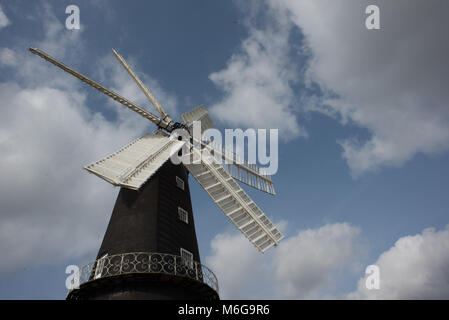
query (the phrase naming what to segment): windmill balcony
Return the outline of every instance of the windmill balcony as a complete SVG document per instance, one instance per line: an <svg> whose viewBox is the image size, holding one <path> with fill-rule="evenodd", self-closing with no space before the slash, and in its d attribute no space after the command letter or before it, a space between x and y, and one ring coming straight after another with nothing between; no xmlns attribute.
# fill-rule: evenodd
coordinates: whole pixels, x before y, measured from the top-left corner
<svg viewBox="0 0 449 320"><path fill-rule="evenodd" d="M207 267L195 261L186 261L180 256L164 253L142 252L134 252L108 256L98 259L87 264L81 268L79 276L79 285L80 289L88 285L101 281L110 281L114 282L123 277L157 277L178 282L183 281L192 282L202 286L206 285L218 294L218 280L214 273ZM69 291L69 296L77 290L76 288Z"/></svg>

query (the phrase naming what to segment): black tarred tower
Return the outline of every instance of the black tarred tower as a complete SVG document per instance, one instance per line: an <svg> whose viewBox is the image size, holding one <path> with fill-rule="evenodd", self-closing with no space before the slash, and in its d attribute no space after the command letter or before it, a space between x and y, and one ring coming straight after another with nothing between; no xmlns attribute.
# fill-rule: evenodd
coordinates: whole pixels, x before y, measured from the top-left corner
<svg viewBox="0 0 449 320"><path fill-rule="evenodd" d="M214 274L206 274L208 269L201 265L194 223L187 171L183 165L174 165L169 160L137 191L122 188L117 198L109 224L95 262L91 264L89 280L82 284L78 290L71 290L67 299L218 299L218 294L213 287L214 278L206 279ZM206 284L209 279L213 283ZM189 258L190 253L193 257Z"/></svg>

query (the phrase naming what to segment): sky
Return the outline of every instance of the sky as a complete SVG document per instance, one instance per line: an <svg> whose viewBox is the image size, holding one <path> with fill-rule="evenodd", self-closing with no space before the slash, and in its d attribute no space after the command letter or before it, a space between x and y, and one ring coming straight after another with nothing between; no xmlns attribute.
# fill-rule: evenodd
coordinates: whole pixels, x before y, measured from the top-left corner
<svg viewBox="0 0 449 320"><path fill-rule="evenodd" d="M442 0L417 1L344 0L178 1L46 1L0 0L0 299L65 299L66 266L81 265L95 259L119 189L82 170L83 166L108 155L144 133L154 131L154 125L26 50L35 46L155 113L156 112L112 55L113 47L129 62L173 119L203 103L220 129L233 128L279 129L279 170L273 178L277 195L273 196L243 187L286 236L278 246L261 255L220 211L193 178L189 180L201 259L218 276L221 299L449 299L449 89L448 1ZM80 8L80 30L67 30L65 7L73 4ZM368 30L365 25L367 5L379 6L380 30ZM371 264L379 267L380 289L367 289L365 269Z"/></svg>

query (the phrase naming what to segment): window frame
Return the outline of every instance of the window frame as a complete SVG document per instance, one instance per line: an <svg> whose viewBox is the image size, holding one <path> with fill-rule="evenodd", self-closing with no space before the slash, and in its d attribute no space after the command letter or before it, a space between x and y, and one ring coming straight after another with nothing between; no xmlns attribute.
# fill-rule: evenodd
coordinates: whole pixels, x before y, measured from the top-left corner
<svg viewBox="0 0 449 320"><path fill-rule="evenodd" d="M106 252L106 254L101 257L101 258L97 260L95 268L94 280L95 279L101 278L103 271L104 266L106 258L107 258L108 254Z"/></svg>
<svg viewBox="0 0 449 320"><path fill-rule="evenodd" d="M183 179L177 176L176 177L176 186L180 189L184 191L185 189L185 183ZM180 186L181 184L182 186L182 187Z"/></svg>
<svg viewBox="0 0 449 320"><path fill-rule="evenodd" d="M181 263L185 266L191 269L193 269L194 264L193 253L183 248L180 248Z"/></svg>
<svg viewBox="0 0 449 320"><path fill-rule="evenodd" d="M178 207L178 216L179 220L183 221L184 223L189 224L189 215L188 211L179 206ZM185 218L185 219L183 218L184 216Z"/></svg>

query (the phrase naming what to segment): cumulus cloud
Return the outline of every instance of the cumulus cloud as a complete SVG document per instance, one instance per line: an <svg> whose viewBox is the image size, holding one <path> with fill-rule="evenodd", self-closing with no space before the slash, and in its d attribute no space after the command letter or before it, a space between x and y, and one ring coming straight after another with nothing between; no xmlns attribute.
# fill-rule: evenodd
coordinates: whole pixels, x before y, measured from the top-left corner
<svg viewBox="0 0 449 320"><path fill-rule="evenodd" d="M0 120L0 171L2 178L0 182L0 251L2 256L0 272L4 273L18 268L78 259L87 255L94 256L99 247L118 189L82 170L82 166L115 151L148 128L148 121L141 121L139 117L116 103L110 105L110 112L118 115L115 120L107 119L96 109L89 105L85 86L75 79L26 50L21 46L0 49L0 68L14 71L13 76L0 83L0 99L2 103L2 116ZM70 65L82 56L84 44L79 34L66 32L64 27L47 7L41 12L44 25L44 37L33 44ZM117 74L107 65L99 65L102 72L112 74L109 83L116 81ZM173 104L175 99L166 94L165 99ZM164 91L159 87L158 92L164 95ZM128 114L122 115L122 108Z"/></svg>
<svg viewBox="0 0 449 320"><path fill-rule="evenodd" d="M8 48L0 48L0 65L9 66L13 66L17 65L17 59L16 59L14 51Z"/></svg>
<svg viewBox="0 0 449 320"><path fill-rule="evenodd" d="M5 27L10 24L10 21L9 20L3 11L2 7L0 5L0 29L4 27Z"/></svg>
<svg viewBox="0 0 449 320"><path fill-rule="evenodd" d="M357 242L360 230L346 223L336 223L334 224L327 224L319 228L300 231L295 235L282 240L277 248L270 249L267 253L262 255L240 234L223 233L216 236L211 242L212 252L211 256L207 257L206 262L216 274L219 280L221 299L266 299L274 297L284 299L307 299L322 298L336 285L335 274L343 268L349 267L359 253Z"/></svg>
<svg viewBox="0 0 449 320"><path fill-rule="evenodd" d="M309 1L305 0L268 0L274 11L283 11L305 36L305 45L312 55L307 68L307 81L317 83L326 94L322 101L313 109L340 116L343 123L351 123L368 130L372 137L367 141L352 137L339 142L344 150L343 154L354 176L387 165L398 167L418 153L430 154L447 150L449 146L449 92L446 88L449 78L447 31L449 27L449 21L446 16L449 9L449 3L443 0L421 1L370 1L350 0L337 2L326 0ZM365 25L365 7L374 4L380 6L381 30L366 30Z"/></svg>
<svg viewBox="0 0 449 320"><path fill-rule="evenodd" d="M440 232L430 227L419 234L401 237L392 247L380 255L377 261L373 264L379 267L380 290L366 288L367 275L359 279L354 292L346 293L340 288L348 286L347 279L352 279L354 275L365 268L361 268L361 261L365 259L365 246L360 244L360 229L345 223L333 223L315 229L301 230L295 235L287 237L275 248L262 255L240 234L226 232L217 235L211 242L212 254L206 258L206 263L218 277L221 299L382 299L449 299L449 225Z"/></svg>
<svg viewBox="0 0 449 320"><path fill-rule="evenodd" d="M248 296L254 294L250 284L255 285L254 280L254 275L263 260L257 251L242 235L235 233L223 233L215 236L211 243L212 255L206 258L206 265L211 268L218 278L220 289L220 295L222 299L234 299L255 298Z"/></svg>
<svg viewBox="0 0 449 320"><path fill-rule="evenodd" d="M295 96L292 86L298 80L295 71L297 67L294 61L289 58L289 48L288 44L289 32L289 25L275 23L259 28L249 23L249 36L244 40L239 49L229 60L226 67L219 71L210 74L210 78L224 93L224 98L211 107L211 112L220 120L231 125L252 128L279 128L281 137L285 140L307 135L306 131L298 123L294 112Z"/></svg>
<svg viewBox="0 0 449 320"><path fill-rule="evenodd" d="M312 229L301 231L296 235L285 240L276 251L274 256L275 266L276 289L277 297L285 299L301 299L320 298L322 290L328 289L335 285L334 279L335 271L348 265L357 253L358 249L356 243L357 237L360 232L359 228L353 227L346 223L338 223L334 224L327 224L317 229Z"/></svg>
<svg viewBox="0 0 449 320"><path fill-rule="evenodd" d="M0 97L9 110L3 110L0 122L0 151L2 155L0 162L0 171L3 177L0 183L1 220L0 229L0 251L4 257L0 266L1 273L20 266L27 266L58 261L69 257L73 259L90 252L98 246L101 234L115 193L113 188L99 183L82 172L81 167L94 154L107 152L107 146L114 137L123 141L123 130L116 132L115 126L109 125L100 115L90 119L84 116L82 111L87 111L83 103L84 96L68 93L54 88L44 87L33 89L24 88L14 83L0 83Z"/></svg>
<svg viewBox="0 0 449 320"><path fill-rule="evenodd" d="M432 228L426 229L420 234L412 236L406 236L399 239L394 246L382 254L374 264L379 267L380 282L380 286L379 290L368 290L365 285L366 279L362 278L358 283L358 290L348 295L349 299L449 299L449 225L444 230L438 231Z"/></svg>

